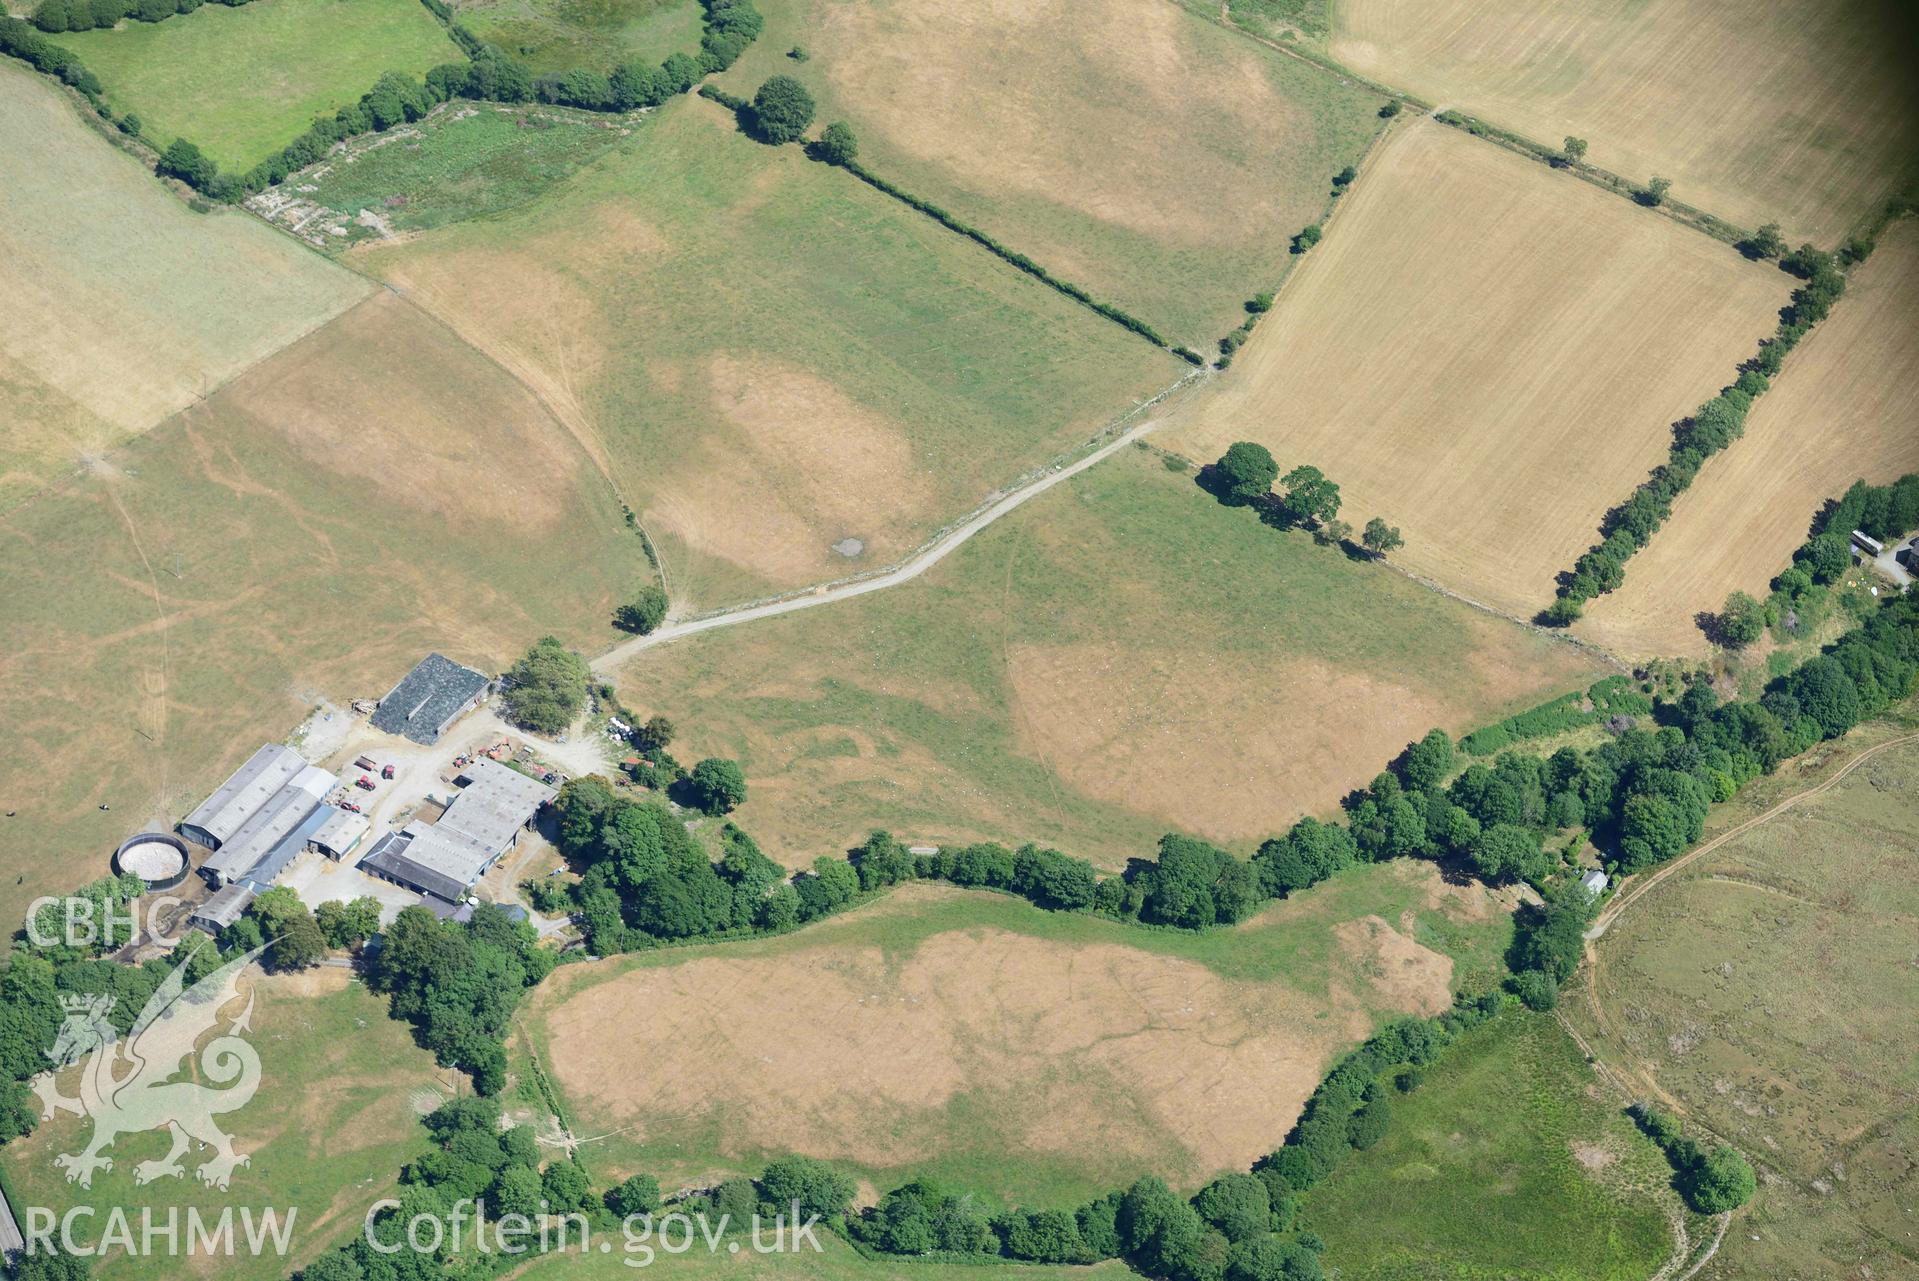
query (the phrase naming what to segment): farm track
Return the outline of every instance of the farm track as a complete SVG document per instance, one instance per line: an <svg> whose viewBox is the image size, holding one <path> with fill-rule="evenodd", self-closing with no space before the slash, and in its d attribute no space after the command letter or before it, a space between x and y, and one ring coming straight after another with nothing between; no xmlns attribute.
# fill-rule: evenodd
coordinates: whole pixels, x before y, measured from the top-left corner
<svg viewBox="0 0 1919 1281"><path fill-rule="evenodd" d="M1601 1004L1599 994L1602 964L1596 943L1631 906L1679 871L1732 840L1768 822L1802 802L1831 790L1868 760L1888 750L1919 742L1919 734L1907 734L1864 749L1823 781L1782 800L1759 815L1738 824L1663 867L1608 906L1585 936L1583 971L1585 1003L1598 1035L1618 1040ZM1560 1009L1554 1015L1583 1052L1599 1076L1623 1098L1636 1102L1649 1097L1724 1141L1729 1140L1687 1113L1683 1104L1661 1088L1649 1065L1642 1063L1629 1065L1609 1063ZM1712 1257L1724 1237L1727 1215L1709 1252L1684 1276L1690 1278ZM1760 1158L1747 1154L1754 1164L1765 1167L1772 1175L1798 1185L1798 1181Z"/></svg>
<svg viewBox="0 0 1919 1281"><path fill-rule="evenodd" d="M997 495L893 565L849 578L668 623L651 633L623 642L590 661L594 674L605 679L640 652L707 631L786 614L898 586L913 581L992 524L1063 481L1079 474L1137 441L1159 426L1159 417L1147 417L1074 462L1050 462L1009 491ZM1128 412L1120 421L1140 415L1209 374L1196 368Z"/></svg>

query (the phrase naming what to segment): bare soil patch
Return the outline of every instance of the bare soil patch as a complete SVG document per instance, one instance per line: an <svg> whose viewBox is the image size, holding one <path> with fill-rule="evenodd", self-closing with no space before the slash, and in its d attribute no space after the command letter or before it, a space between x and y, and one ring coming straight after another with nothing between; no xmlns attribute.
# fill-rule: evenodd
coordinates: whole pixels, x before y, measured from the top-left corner
<svg viewBox="0 0 1919 1281"><path fill-rule="evenodd" d="M229 398L231 406L284 435L302 454L360 482L370 503L403 502L432 513L456 529L469 532L512 525L543 533L559 522L569 489L583 479L578 455L535 399L503 373L480 360L457 337L393 294L384 291L280 360L263 377L236 382Z"/></svg>
<svg viewBox="0 0 1919 1281"><path fill-rule="evenodd" d="M1707 465L1693 487L1678 499L1668 522L1629 566L1622 590L1591 602L1579 631L1597 642L1630 655L1703 654L1710 647L1694 620L1698 612L1718 610L1733 589L1764 599L1771 578L1786 567L1822 503L1860 479L1882 484L1919 467L1919 225L1907 218L1895 225L1873 257L1857 271L1832 315L1789 357L1773 389L1760 399L1749 417L1744 437Z"/></svg>
<svg viewBox="0 0 1919 1281"><path fill-rule="evenodd" d="M1569 133L1589 139L1591 162L1642 182L1656 173L1674 180L1674 196L1748 227L1778 220L1790 239L1833 244L1914 173L1914 23L1910 7L1885 0L1842 0L1816 5L1781 5L1752 0L1561 0L1543 5L1520 0L1341 0L1334 8L1333 54L1356 70L1480 115L1553 146Z"/></svg>
<svg viewBox="0 0 1919 1281"><path fill-rule="evenodd" d="M1393 1006L1426 1016L1440 1014L1451 1005L1452 960L1421 945L1374 914L1357 920L1343 923L1333 931L1345 953L1359 963L1375 991Z"/></svg>
<svg viewBox="0 0 1919 1281"><path fill-rule="evenodd" d="M1208 462L1237 438L1261 441L1287 466L1312 462L1343 486L1343 516L1358 525L1377 513L1402 530L1407 546L1394 558L1473 598L1528 617L1552 598L1555 575L1590 544L1601 516L1664 458L1671 425L1721 386L1771 327L1791 283L1781 272L1744 262L1724 246L1579 181L1430 121L1418 121L1389 138L1225 377L1175 410L1166 443Z"/></svg>

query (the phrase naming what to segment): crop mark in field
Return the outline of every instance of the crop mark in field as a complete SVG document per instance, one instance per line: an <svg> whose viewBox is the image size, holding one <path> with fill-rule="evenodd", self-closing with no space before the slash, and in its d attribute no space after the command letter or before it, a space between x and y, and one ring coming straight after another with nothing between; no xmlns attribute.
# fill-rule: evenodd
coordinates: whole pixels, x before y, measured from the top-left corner
<svg viewBox="0 0 1919 1281"><path fill-rule="evenodd" d="M168 717L168 692L170 673L170 618L156 572L139 536L136 525L115 490L113 477L108 476L102 488L126 529L130 541L146 572L157 618L160 647L160 663L154 687L149 691L154 733L149 736L155 749L146 755L158 759L160 780L157 794L164 797L168 782L168 759L165 747Z"/></svg>

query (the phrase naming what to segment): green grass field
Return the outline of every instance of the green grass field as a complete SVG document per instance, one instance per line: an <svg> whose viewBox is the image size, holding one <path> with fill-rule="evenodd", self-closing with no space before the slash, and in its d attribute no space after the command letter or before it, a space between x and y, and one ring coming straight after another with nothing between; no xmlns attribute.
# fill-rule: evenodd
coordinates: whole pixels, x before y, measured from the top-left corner
<svg viewBox="0 0 1919 1281"><path fill-rule="evenodd" d="M1573 1041L1553 1019L1515 1010L1465 1035L1429 1070L1419 1090L1394 1099L1392 1129L1376 1147L1350 1155L1336 1171L1302 1198L1300 1226L1327 1241L1326 1271L1347 1281L1576 1281L1643 1281L1674 1251L1666 1214L1679 1210L1665 1157L1634 1125L1611 1095L1601 1091Z"/></svg>
<svg viewBox="0 0 1919 1281"><path fill-rule="evenodd" d="M334 212L346 235L320 234L320 242L332 251L360 243L378 234L355 219L368 209L396 233L423 231L524 205L605 152L628 133L627 127L596 115L559 108L458 104L410 127L413 136L382 135L350 148L346 156L334 156L289 179L302 198ZM311 212L303 205L294 208L300 220Z"/></svg>
<svg viewBox="0 0 1919 1281"><path fill-rule="evenodd" d="M852 7L825 0L765 0L766 32L718 82L745 97L773 73L795 75L817 96L821 122L844 118L860 139L862 161L890 180L944 207L1077 284L1210 356L1218 339L1244 320L1243 302L1276 286L1290 265L1289 238L1326 211L1333 175L1361 161L1377 128L1380 97L1345 77L1286 57L1164 0L1094 0L985 8L930 0L881 0ZM803 63L787 56L796 45L809 55Z"/></svg>
<svg viewBox="0 0 1919 1281"><path fill-rule="evenodd" d="M625 61L655 65L674 52L697 54L702 33L702 12L697 0L466 0L456 6L457 19L478 36L511 55L537 73L561 72L583 67L607 72Z"/></svg>
<svg viewBox="0 0 1919 1281"><path fill-rule="evenodd" d="M891 562L1016 475L1084 442L1134 401L1174 381L1182 363L1061 297L973 245L794 147L769 148L739 135L731 115L703 100L664 106L624 142L550 196L524 208L367 253L366 264L536 386L620 483L661 548L673 597L681 607L718 605Z"/></svg>
<svg viewBox="0 0 1919 1281"><path fill-rule="evenodd" d="M226 1281L278 1279L356 1233L366 1210L396 1184L401 1166L429 1147L413 1096L432 1089L450 1097L451 1074L436 1068L430 1055L415 1046L407 1029L387 1016L385 1001L335 970L302 977L266 978L256 970L243 983L258 983L251 1042L261 1059L261 1084L250 1102L222 1118L237 1151L250 1158L225 1191L205 1187L192 1174L206 1150L185 1155L186 1175L135 1185L134 1163L163 1156L169 1144L164 1129L121 1137L108 1152L115 1164L86 1190L67 1183L53 1156L80 1150L91 1135L90 1122L65 1114L0 1150L20 1217L33 1205L64 1213L73 1206L93 1207L94 1217L76 1222L75 1234L90 1244L104 1231L110 1208L124 1207L138 1233L142 1207L150 1207L156 1224L173 1208L183 1216L191 1206L211 1222L226 1208L267 1207L296 1215L287 1258L240 1250L231 1258L189 1260L164 1253L139 1258L118 1250L94 1261L93 1275L103 1281L168 1281L186 1275L216 1275Z"/></svg>
<svg viewBox="0 0 1919 1281"><path fill-rule="evenodd" d="M1911 801L1919 780L1919 747L1906 744L1868 759L1841 782L1713 851L1637 902L1599 941L1593 993L1570 990L1562 1003L1605 1060L1694 1125L1741 1148L1762 1172L1758 1194L1703 1277L1719 1281L1802 1276L1908 1276L1919 1259L1919 1227L1911 1210L1919 1185L1911 1155L1919 1134L1919 1062L1911 1033L1919 1017L1919 977L1909 944L1919 905L1919 815ZM1860 727L1842 740L1821 746L1714 813L1708 837L1828 778L1861 750L1919 729L1910 706L1900 716Z"/></svg>
<svg viewBox="0 0 1919 1281"><path fill-rule="evenodd" d="M437 650L497 671L544 632L591 650L611 640L610 609L651 573L604 482L525 392L434 323L391 295L378 295L194 407L96 462L86 474L0 516L0 637L0 717L23 769L7 773L3 807L20 816L0 826L0 920L18 921L28 899L103 876L112 849L130 832L171 825L262 742L282 740L320 699L376 698L425 653Z"/></svg>
<svg viewBox="0 0 1919 1281"><path fill-rule="evenodd" d="M64 34L52 38L78 55L105 85L105 97L117 114L131 111L141 118L145 135L161 147L180 136L197 143L223 170L242 173L292 141L318 117L355 102L387 70L421 74L435 65L463 60L439 23L415 0L258 0L234 9L215 3L156 24L128 20L117 29Z"/></svg>
<svg viewBox="0 0 1919 1281"><path fill-rule="evenodd" d="M1113 867L1145 852L1170 827L1233 843L1244 852L1305 812L1322 813L1435 724L1457 734L1595 679L1600 670L1582 653L1438 595L1393 572L1263 525L1247 510L1222 507L1150 452L1131 449L1039 497L909 584L871 596L699 636L639 655L619 673L622 698L637 711L668 714L681 729L674 751L688 762L712 753L742 760L752 789L740 818L776 855L802 866L882 825L914 840L1036 839Z"/></svg>
<svg viewBox="0 0 1919 1281"><path fill-rule="evenodd" d="M882 1190L924 1173L1004 1205L1069 1206L1151 1171L1191 1188L1276 1146L1330 1059L1394 1014L1445 1007L1454 988L1482 990L1497 982L1511 930L1510 908L1473 889L1446 891L1429 865L1402 863L1353 870L1232 930L1199 935L1146 929L1088 915L1047 913L1007 895L926 887L899 890L849 915L781 938L676 948L561 971L529 1005L514 1053L524 1079L529 1046L545 1065L575 1134L599 1136L580 1151L597 1180L648 1170L669 1189L745 1172L790 1149L834 1160ZM1377 952L1351 943L1356 921L1388 921L1410 942ZM610 1079L598 1070L608 1052L648 1063L637 1083ZM822 1030L756 1033L747 1024L783 1024L800 1013Z"/></svg>
<svg viewBox="0 0 1919 1281"><path fill-rule="evenodd" d="M697 1237L691 1250L674 1255L653 1247L650 1256L616 1241L611 1254L566 1255L542 1259L519 1274L521 1281L610 1281L637 1276L659 1276L688 1281L900 1281L979 1281L983 1271L979 1265L912 1260L868 1261L839 1238L829 1233L820 1237L821 1249L816 1253L809 1247L778 1253L757 1254L745 1243L736 1254L728 1251L729 1241L712 1253ZM1023 1281L1119 1281L1136 1276L1124 1263L1110 1262L1093 1268L1021 1265L1014 1272Z"/></svg>

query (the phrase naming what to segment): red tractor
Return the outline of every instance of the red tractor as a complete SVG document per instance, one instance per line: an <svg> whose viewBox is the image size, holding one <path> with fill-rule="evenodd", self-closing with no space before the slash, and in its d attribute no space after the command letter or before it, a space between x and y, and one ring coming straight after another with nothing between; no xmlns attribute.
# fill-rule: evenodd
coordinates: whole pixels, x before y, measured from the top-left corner
<svg viewBox="0 0 1919 1281"><path fill-rule="evenodd" d="M372 778L363 774L356 782L355 786L367 791L375 791L376 785Z"/></svg>
<svg viewBox="0 0 1919 1281"><path fill-rule="evenodd" d="M388 762L381 770L381 778L387 780L391 780L395 778L396 774L396 766Z"/></svg>

